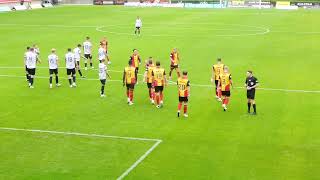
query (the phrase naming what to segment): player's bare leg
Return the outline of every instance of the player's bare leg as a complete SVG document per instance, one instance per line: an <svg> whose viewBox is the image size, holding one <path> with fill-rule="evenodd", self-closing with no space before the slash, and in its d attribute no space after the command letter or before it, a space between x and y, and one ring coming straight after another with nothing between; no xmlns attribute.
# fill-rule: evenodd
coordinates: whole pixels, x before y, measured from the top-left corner
<svg viewBox="0 0 320 180"><path fill-rule="evenodd" d="M172 73L174 69L173 67L170 67L169 76L169 80L172 80Z"/></svg>
<svg viewBox="0 0 320 180"><path fill-rule="evenodd" d="M176 68L177 76L179 79L180 75L180 68Z"/></svg>

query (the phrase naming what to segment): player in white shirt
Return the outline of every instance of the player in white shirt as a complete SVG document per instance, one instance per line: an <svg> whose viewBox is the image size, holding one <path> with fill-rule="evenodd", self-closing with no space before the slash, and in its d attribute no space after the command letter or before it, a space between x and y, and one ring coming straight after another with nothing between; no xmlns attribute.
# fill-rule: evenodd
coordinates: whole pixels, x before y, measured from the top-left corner
<svg viewBox="0 0 320 180"><path fill-rule="evenodd" d="M135 29L136 27L135 32L136 36L137 34L137 32L140 37L140 32L142 25L142 21L139 16L138 16L135 23Z"/></svg>
<svg viewBox="0 0 320 180"><path fill-rule="evenodd" d="M36 45L38 44L33 44L34 51L39 57L40 53L40 50L38 46Z"/></svg>
<svg viewBox="0 0 320 180"><path fill-rule="evenodd" d="M30 48L30 51L26 53L26 64L27 70L29 77L29 87L32 88L33 88L34 78L36 70L36 65L37 63L41 63L39 59L38 60L38 55L34 52L34 48Z"/></svg>
<svg viewBox="0 0 320 180"><path fill-rule="evenodd" d="M26 51L24 54L24 62L26 74L26 81L29 81L29 75L27 70L26 61L26 56L27 52L31 51L30 50L30 47L28 47L27 46Z"/></svg>
<svg viewBox="0 0 320 180"><path fill-rule="evenodd" d="M85 70L87 70L87 62L89 59L90 63L90 67L93 68L94 68L92 62L92 43L90 41L90 37L86 37L86 41L84 42L83 43L84 54L85 60Z"/></svg>
<svg viewBox="0 0 320 180"><path fill-rule="evenodd" d="M52 49L51 52L52 53L48 56L49 70L49 87L52 88L52 84L53 74L55 74L56 87L59 87L60 86L58 77L58 73L59 59L57 55L56 54L56 49Z"/></svg>
<svg viewBox="0 0 320 180"><path fill-rule="evenodd" d="M82 74L80 67L80 60L82 56L81 53L81 44L76 45L78 46L73 50L74 55L77 65L77 70L80 76L80 77L85 78Z"/></svg>
<svg viewBox="0 0 320 180"><path fill-rule="evenodd" d="M76 70L75 72L76 66L76 62L74 57L74 53L73 55L71 48L68 48L68 52L65 55L66 66L68 78L69 83L71 88L74 87L76 87Z"/></svg>
<svg viewBox="0 0 320 180"><path fill-rule="evenodd" d="M101 84L101 88L100 95L101 97L105 97L104 89L105 87L107 75L110 79L111 78L107 71L107 67L104 62L106 60L102 60L101 62L100 60L99 67L99 77Z"/></svg>
<svg viewBox="0 0 320 180"><path fill-rule="evenodd" d="M101 44L98 50L98 59L100 63L105 61L106 57L106 53L103 47L102 48Z"/></svg>

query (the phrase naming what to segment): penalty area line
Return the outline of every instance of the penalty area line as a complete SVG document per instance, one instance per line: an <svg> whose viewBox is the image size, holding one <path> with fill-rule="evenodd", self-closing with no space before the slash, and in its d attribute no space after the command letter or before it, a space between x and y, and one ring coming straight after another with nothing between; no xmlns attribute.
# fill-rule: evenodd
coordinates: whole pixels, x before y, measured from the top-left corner
<svg viewBox="0 0 320 180"><path fill-rule="evenodd" d="M56 131L48 130L32 129L16 128L4 127L0 127L0 130L5 131L11 131L30 132L40 133L53 134L57 134L73 136L92 137L96 138L100 138L119 139L127 140L140 141L146 141L153 142L155 143L128 168L119 176L118 175L117 180L121 180L127 176L132 171L150 154L152 153L152 152L162 141L161 139L141 138L135 137L115 136L111 135L93 134L84 133L76 132L72 132Z"/></svg>

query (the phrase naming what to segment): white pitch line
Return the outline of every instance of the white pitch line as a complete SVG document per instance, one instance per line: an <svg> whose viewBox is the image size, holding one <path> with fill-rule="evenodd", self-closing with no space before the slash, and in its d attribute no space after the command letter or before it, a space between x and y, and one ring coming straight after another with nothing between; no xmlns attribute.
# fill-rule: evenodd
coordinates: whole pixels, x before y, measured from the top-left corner
<svg viewBox="0 0 320 180"><path fill-rule="evenodd" d="M109 135L93 134L73 132L53 131L49 130L32 129L14 128L4 127L0 127L0 130L7 131L15 131L34 132L40 133L57 134L67 135L76 136L90 137L101 138L122 139L127 140L144 141L148 141L155 142L151 148L150 148L141 156L125 171L117 178L117 180L121 180L127 176L132 171L152 152L152 151L163 141L159 139L141 138L134 137L114 136Z"/></svg>

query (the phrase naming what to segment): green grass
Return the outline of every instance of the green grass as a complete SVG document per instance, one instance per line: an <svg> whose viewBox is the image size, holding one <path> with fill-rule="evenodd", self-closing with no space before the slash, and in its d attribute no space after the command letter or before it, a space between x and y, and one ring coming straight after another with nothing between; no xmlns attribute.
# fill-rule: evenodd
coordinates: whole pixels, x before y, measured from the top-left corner
<svg viewBox="0 0 320 180"><path fill-rule="evenodd" d="M0 77L0 127L5 127L77 132L162 139L163 141L143 162L128 175L126 179L185 179L254 180L279 180L286 179L317 180L320 176L320 137L319 133L320 123L320 93L307 93L259 90L257 94L258 117L246 115L246 98L244 89L232 89L232 97L228 112L223 112L219 103L215 101L212 87L204 87L192 86L188 119L176 118L177 90L176 86L168 86L165 90L165 107L159 110L149 104L146 85L141 83L135 88L135 105L130 107L126 105L125 90L120 82L107 83L105 100L99 97L100 81L78 80L78 88L71 89L67 86L68 82L62 78L62 88L48 89L48 79L35 78L35 89L28 89L24 78ZM0 60L0 66L23 67L23 54L26 46L36 43L40 46L42 62L41 67L47 67L46 57L51 48L57 48L61 60L67 48L82 42L85 36L89 35L95 44L95 66L97 66L96 55L98 42L102 36L107 36L110 42L110 55L113 63L108 69L122 71L133 48L138 48L143 59L152 56L161 61L164 67L168 70L170 49L174 47L179 47L182 61L182 69L188 70L191 84L210 84L211 66L217 57L221 57L231 70L235 86L243 86L246 70L252 69L264 88L296 89L316 91L320 91L319 68L320 24L320 11L314 10L283 11L273 10L245 10L233 9L217 10L148 8L136 8L83 6L79 7L66 6L57 8L0 14ZM0 131L0 179L115 179L152 146L152 143L35 133ZM137 15L142 17L144 25L141 37L132 36L134 21ZM24 69L0 69L0 75L24 76ZM48 69L37 69L37 76L48 76ZM91 70L84 73L90 78L97 78L97 71ZM69 26L94 26L92 27L54 27L44 26L49 24ZM112 79L121 80L121 73L111 72ZM66 77L63 61L60 70L60 77ZM95 26L106 26L101 29L109 32L97 32ZM43 26L2 25L4 24L26 24ZM256 35L245 34L265 33Z"/></svg>

